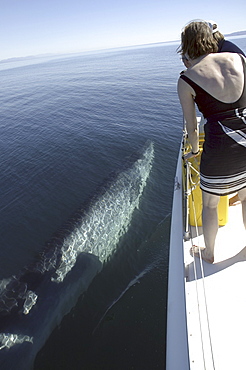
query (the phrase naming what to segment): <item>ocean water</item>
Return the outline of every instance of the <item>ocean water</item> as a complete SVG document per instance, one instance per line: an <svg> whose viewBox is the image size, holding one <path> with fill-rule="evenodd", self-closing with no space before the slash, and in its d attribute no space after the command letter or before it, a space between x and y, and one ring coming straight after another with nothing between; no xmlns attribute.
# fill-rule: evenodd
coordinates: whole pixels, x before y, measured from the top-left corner
<svg viewBox="0 0 246 370"><path fill-rule="evenodd" d="M80 54L76 55L38 58L0 64L1 85L0 90L1 113L0 192L1 241L0 258L0 281L16 274L24 267L32 264L47 243L77 209L85 204L90 205L90 201L103 183L106 187L113 173L120 172L123 164L150 139L154 145L154 158L153 165L138 207L134 212L130 224L99 272L71 310L54 330L36 357L34 369L131 370L165 369L166 302L170 220L175 169L182 131L182 116L176 90L178 76L183 66L176 52L178 44L171 43ZM246 51L246 39L241 38L234 41Z"/></svg>

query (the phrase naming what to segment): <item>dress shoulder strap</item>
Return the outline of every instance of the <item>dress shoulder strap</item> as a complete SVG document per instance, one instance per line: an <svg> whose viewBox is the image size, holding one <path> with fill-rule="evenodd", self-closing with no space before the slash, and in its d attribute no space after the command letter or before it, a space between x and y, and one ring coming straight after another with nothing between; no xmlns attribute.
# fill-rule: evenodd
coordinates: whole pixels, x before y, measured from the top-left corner
<svg viewBox="0 0 246 370"><path fill-rule="evenodd" d="M203 89L188 77L183 74L181 74L180 77L181 78L191 86L196 92L197 88L199 88L204 91Z"/></svg>
<svg viewBox="0 0 246 370"><path fill-rule="evenodd" d="M206 91L193 81L185 75L183 74L181 74L180 77L182 79L186 82L194 89L197 94L198 90L200 92L206 92L204 93L208 94Z"/></svg>

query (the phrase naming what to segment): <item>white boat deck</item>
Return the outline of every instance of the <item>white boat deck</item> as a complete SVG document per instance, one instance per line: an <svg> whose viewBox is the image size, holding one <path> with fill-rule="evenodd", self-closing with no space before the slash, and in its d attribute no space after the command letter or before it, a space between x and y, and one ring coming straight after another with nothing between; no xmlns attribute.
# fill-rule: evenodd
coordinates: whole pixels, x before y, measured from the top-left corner
<svg viewBox="0 0 246 370"><path fill-rule="evenodd" d="M184 254L186 281L185 285L190 365L190 370L225 370L229 369L246 370L246 234L242 220L241 204L229 207L229 220L227 224L220 228L216 240L214 265L202 261L202 266L199 258L193 258L190 254L190 248L192 244L204 246L202 228L198 228L201 235L185 242ZM196 228L191 228L194 236Z"/></svg>

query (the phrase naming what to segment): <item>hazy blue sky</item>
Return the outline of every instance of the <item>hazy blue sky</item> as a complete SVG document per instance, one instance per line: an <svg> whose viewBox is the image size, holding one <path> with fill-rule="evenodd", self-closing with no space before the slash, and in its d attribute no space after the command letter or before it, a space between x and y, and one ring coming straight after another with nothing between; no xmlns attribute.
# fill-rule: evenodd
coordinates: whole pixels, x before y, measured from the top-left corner
<svg viewBox="0 0 246 370"><path fill-rule="evenodd" d="M222 33L230 33L235 31L246 30L246 0L231 1L219 1L209 0L205 1L193 0L185 1L167 0L0 0L0 60L6 58L49 53L62 53L141 44L167 41L179 39L181 28L190 20L198 18L217 21Z"/></svg>

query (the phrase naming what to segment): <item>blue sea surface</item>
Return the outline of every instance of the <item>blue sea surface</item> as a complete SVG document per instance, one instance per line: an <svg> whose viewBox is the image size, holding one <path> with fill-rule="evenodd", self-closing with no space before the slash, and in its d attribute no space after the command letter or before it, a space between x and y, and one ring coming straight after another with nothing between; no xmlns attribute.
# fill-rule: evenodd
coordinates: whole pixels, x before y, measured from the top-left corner
<svg viewBox="0 0 246 370"><path fill-rule="evenodd" d="M177 79L183 66L176 51L178 44L173 43L112 50L97 53L51 57L4 63L0 64L1 141L0 164L0 218L1 222L0 279L8 278L30 264L54 234L78 208L89 200L114 172L118 172L131 154L140 149L148 139L154 142L155 157L152 170L138 208L134 213L129 229L123 236L101 271L94 279L86 293L81 296L76 305L55 330L37 356L34 369L131 370L165 369L165 347L167 280L170 218L176 162L182 133L182 115L176 91ZM235 40L242 49L246 50L246 38Z"/></svg>

